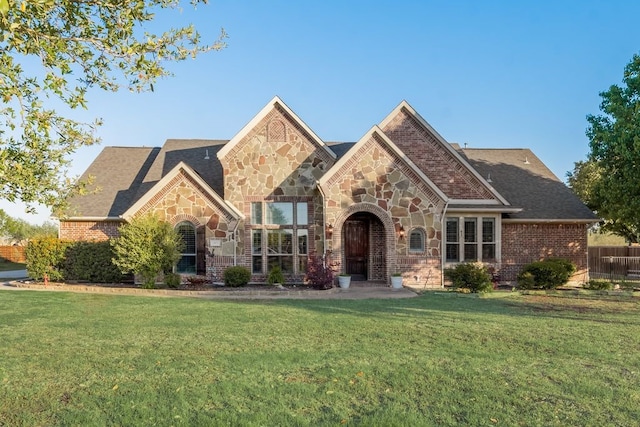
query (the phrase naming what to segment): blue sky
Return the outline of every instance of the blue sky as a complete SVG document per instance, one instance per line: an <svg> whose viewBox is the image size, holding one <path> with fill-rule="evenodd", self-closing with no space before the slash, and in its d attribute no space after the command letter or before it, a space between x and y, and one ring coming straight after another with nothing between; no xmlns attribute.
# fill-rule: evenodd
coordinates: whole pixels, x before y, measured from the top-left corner
<svg viewBox="0 0 640 427"><path fill-rule="evenodd" d="M154 94L90 93L89 110L77 116L86 119L102 117L101 145L82 149L73 156L72 173L79 176L105 146L161 146L167 138L230 139L276 94L324 141L356 141L373 125L379 123L401 100L407 100L446 140L478 148L503 148L526 147L532 149L561 180L588 151L586 115L599 113L600 92L621 81L624 67L640 49L640 1L372 1L213 1L194 10L185 2L183 13L163 14L150 30L193 22L207 40L214 40L222 26L230 36L227 49L170 66L176 76L156 83ZM40 209L38 215L26 215L22 207L0 202L0 208L37 224L48 218L48 209Z"/></svg>

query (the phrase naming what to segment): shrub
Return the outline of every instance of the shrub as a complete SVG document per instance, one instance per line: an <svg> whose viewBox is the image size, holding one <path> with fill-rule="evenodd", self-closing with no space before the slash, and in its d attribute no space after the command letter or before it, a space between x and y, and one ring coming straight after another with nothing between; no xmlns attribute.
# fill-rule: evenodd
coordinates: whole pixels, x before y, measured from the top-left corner
<svg viewBox="0 0 640 427"><path fill-rule="evenodd" d="M445 278L451 281L453 287L457 289L466 288L475 293L480 292L487 292L491 291L493 287L490 276L486 267L480 263L462 263L457 265L454 267L445 269L444 272Z"/></svg>
<svg viewBox="0 0 640 427"><path fill-rule="evenodd" d="M563 259L552 259L528 263L519 274L517 278L518 284L521 289L554 289L562 285L567 283L572 274L576 271L575 265L570 261Z"/></svg>
<svg viewBox="0 0 640 427"><path fill-rule="evenodd" d="M325 290L332 288L334 283L335 275L333 269L320 257L316 256L312 256L309 260L306 273L305 278L314 289Z"/></svg>
<svg viewBox="0 0 640 427"><path fill-rule="evenodd" d="M187 283L191 286L202 286L209 283L209 279L206 276L202 275L190 275L186 277L186 279Z"/></svg>
<svg viewBox="0 0 640 427"><path fill-rule="evenodd" d="M40 281L47 275L50 280L60 280L64 278L64 263L66 250L72 242L63 241L55 237L44 237L30 240L25 250L27 270L30 277Z"/></svg>
<svg viewBox="0 0 640 427"><path fill-rule="evenodd" d="M174 289L179 287L181 283L181 278L180 274L174 273L165 273L164 276L164 284L168 287Z"/></svg>
<svg viewBox="0 0 640 427"><path fill-rule="evenodd" d="M223 274L223 279L226 286L233 287L237 287L246 286L249 282L251 278L251 274L249 270L245 267L241 266L234 266L226 269Z"/></svg>
<svg viewBox="0 0 640 427"><path fill-rule="evenodd" d="M280 267L276 266L271 269L270 270L267 279L267 283L270 285L279 284L277 283L281 284L285 282L285 278L283 273Z"/></svg>
<svg viewBox="0 0 640 427"><path fill-rule="evenodd" d="M610 281L599 279L592 279L585 283L583 287L586 289L591 290L611 290L613 289L613 285Z"/></svg>
<svg viewBox="0 0 640 427"><path fill-rule="evenodd" d="M64 266L64 278L67 280L77 280L88 281L94 283L114 283L121 282L124 278L118 267L112 262L115 255L113 249L108 241L94 242L81 242L74 242L66 248Z"/></svg>
<svg viewBox="0 0 640 427"><path fill-rule="evenodd" d="M114 264L119 267L122 273L127 273L131 272L142 276L144 288L154 288L157 276L162 272L170 272L180 258L183 245L182 239L175 229L169 224L152 215L135 218L129 223L119 227L120 237L111 241L115 253Z"/></svg>

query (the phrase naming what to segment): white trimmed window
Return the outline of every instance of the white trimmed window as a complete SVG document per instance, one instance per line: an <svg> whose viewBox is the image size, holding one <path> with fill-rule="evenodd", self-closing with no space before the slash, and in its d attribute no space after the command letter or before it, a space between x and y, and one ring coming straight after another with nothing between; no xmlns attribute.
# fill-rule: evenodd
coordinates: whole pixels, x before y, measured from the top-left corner
<svg viewBox="0 0 640 427"><path fill-rule="evenodd" d="M473 262L477 261L488 262L496 262L498 254L498 234L496 225L497 221L495 217L447 217L445 227L445 260L450 263L459 262Z"/></svg>
<svg viewBox="0 0 640 427"><path fill-rule="evenodd" d="M253 274L266 274L271 269L276 266L280 267L284 274L302 274L306 272L309 242L308 237L308 202L252 202L251 208L252 240L251 238L252 270Z"/></svg>

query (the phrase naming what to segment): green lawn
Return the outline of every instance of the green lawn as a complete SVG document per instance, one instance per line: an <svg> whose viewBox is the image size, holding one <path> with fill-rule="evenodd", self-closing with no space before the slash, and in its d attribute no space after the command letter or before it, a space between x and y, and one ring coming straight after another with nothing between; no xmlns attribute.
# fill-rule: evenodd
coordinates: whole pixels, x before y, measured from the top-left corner
<svg viewBox="0 0 640 427"><path fill-rule="evenodd" d="M81 425L252 425L256 426L319 425L418 426L422 425L525 426L635 426L640 418L640 304L637 299L569 298L536 295L501 298L477 298L455 294L431 293L412 299L355 301L351 300L302 301L298 300L236 301L96 295L53 292L0 291L0 426Z"/></svg>

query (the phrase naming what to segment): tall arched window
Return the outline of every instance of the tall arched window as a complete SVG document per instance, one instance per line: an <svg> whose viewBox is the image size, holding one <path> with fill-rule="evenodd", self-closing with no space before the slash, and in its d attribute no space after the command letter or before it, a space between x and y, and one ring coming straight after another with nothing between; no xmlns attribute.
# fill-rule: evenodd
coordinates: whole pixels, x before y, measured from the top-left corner
<svg viewBox="0 0 640 427"><path fill-rule="evenodd" d="M196 228L192 223L184 221L180 223L176 226L176 230L181 237L184 243L184 247L181 255L182 255L176 267L176 273L183 273L196 274Z"/></svg>

